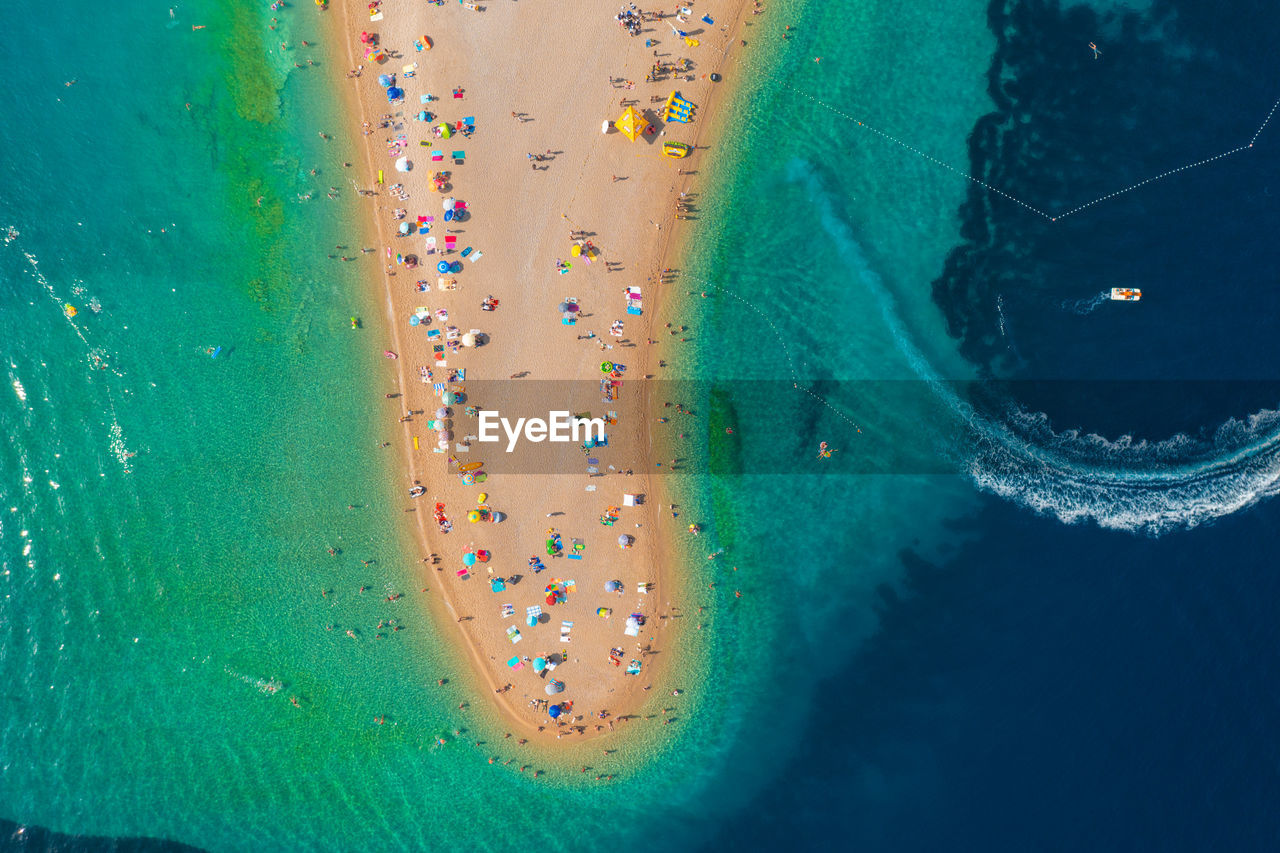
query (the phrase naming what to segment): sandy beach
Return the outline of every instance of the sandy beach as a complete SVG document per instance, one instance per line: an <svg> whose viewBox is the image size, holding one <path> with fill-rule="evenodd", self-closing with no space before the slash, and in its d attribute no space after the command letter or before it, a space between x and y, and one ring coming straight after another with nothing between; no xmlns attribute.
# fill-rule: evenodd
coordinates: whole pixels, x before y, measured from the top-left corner
<svg viewBox="0 0 1280 853"><path fill-rule="evenodd" d="M366 160L349 168L376 228L377 246L349 247L345 256L370 267L370 284L385 296L386 316L362 319L361 333L387 355L384 387L370 388L403 450L404 474L397 485L423 557L421 596L434 617L451 620L488 692L515 734L533 740L607 734L638 715L647 700L682 694L666 655L674 631L695 628L697 608L683 608L678 559L693 520L673 507L662 482L674 461L663 456L649 425L670 401L650 399L645 378L661 378L663 362L678 356L681 337L667 270L678 256L683 217L695 203L702 150L680 159L663 156L664 141L700 146L722 75L740 45L740 16L751 12L740 0L691 4L688 12L647 10L628 33L609 4L492 3L469 6L388 0L379 4L345 2L330 10L348 47L351 103L361 114L339 131L364 140ZM609 446L531 444L479 443L477 410L567 410L605 420ZM673 90L695 106L691 122L662 121L662 109ZM643 116L635 141L611 125L629 106ZM403 96L391 102L379 76L392 75Z"/></svg>

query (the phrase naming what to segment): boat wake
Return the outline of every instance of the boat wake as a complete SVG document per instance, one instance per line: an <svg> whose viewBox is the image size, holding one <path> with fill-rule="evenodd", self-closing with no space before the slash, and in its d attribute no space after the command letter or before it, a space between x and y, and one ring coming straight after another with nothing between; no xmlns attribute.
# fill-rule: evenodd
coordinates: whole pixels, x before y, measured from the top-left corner
<svg viewBox="0 0 1280 853"><path fill-rule="evenodd" d="M1081 299L1067 300L1061 303L1061 307L1064 311L1082 316L1090 314L1108 302L1110 298L1110 291L1103 291L1087 299Z"/></svg>
<svg viewBox="0 0 1280 853"><path fill-rule="evenodd" d="M891 293L873 269L815 168L793 169L808 186L821 227L831 239L851 274L875 297L887 332L913 371L957 418L951 450L956 462L978 488L1068 524L1091 521L1104 528L1157 535L1194 527L1241 510L1280 492L1280 410L1265 409L1242 419L1229 419L1199 439L1180 432L1156 443L1125 436L1113 439L1072 430L1054 431L1046 414L1027 411L1010 398L1004 406L976 406L956 392L957 386L940 377L911 338ZM1088 301L1099 305L1110 296L1105 292Z"/></svg>
<svg viewBox="0 0 1280 853"><path fill-rule="evenodd" d="M223 672L266 695L274 695L287 686L279 679L265 679L238 672L226 665Z"/></svg>

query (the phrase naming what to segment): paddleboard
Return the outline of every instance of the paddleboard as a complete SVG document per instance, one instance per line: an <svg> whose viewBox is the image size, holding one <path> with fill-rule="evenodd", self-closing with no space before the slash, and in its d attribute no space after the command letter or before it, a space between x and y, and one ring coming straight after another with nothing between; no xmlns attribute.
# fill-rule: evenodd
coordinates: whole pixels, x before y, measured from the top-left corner
<svg viewBox="0 0 1280 853"><path fill-rule="evenodd" d="M222 346L216 346L210 355L211 358L215 358L219 355L222 350Z"/></svg>
<svg viewBox="0 0 1280 853"><path fill-rule="evenodd" d="M464 473L480 469L484 463L480 462L470 462L458 466L458 470L460 473Z"/></svg>
<svg viewBox="0 0 1280 853"><path fill-rule="evenodd" d="M413 438L413 448L418 451L419 448L419 439L416 435Z"/></svg>

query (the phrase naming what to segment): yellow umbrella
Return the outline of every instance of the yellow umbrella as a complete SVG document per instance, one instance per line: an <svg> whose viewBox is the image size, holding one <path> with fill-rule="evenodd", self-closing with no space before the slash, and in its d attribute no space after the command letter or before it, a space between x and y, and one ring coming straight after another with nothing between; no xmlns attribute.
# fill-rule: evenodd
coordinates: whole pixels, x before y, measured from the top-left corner
<svg viewBox="0 0 1280 853"><path fill-rule="evenodd" d="M581 255L582 249L580 245L576 244L571 247L570 253L572 257L577 257Z"/></svg>
<svg viewBox="0 0 1280 853"><path fill-rule="evenodd" d="M643 131L647 123L641 114L632 107L628 107L621 117L615 121L615 126L630 140L634 142Z"/></svg>

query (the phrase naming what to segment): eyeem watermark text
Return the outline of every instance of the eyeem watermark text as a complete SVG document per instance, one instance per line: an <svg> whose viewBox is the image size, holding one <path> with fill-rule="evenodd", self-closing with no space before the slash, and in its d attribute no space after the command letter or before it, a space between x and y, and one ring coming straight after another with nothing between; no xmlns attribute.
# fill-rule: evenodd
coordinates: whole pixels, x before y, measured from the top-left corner
<svg viewBox="0 0 1280 853"><path fill-rule="evenodd" d="M478 441L484 443L501 442L500 428L507 438L506 452L511 453L522 436L527 442L538 443L545 441L565 443L592 440L602 442L606 436L604 419L576 417L568 411L550 411L549 419L535 418L516 418L514 425L497 411L481 410L479 414Z"/></svg>

